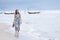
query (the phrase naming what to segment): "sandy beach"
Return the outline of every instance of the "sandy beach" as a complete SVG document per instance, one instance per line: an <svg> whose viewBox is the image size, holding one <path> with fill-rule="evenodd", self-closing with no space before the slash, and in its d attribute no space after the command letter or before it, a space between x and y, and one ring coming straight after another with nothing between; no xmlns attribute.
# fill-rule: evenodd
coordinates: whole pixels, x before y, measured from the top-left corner
<svg viewBox="0 0 60 40"><path fill-rule="evenodd" d="M13 23L13 15L4 15L2 14L2 15L0 15L0 40L60 40L60 11L58 12L57 11L55 12L54 10L53 12L49 12L49 11L42 11L42 13L38 15L38 14L33 14L33 15L30 15L30 14L24 14L24 12L22 11L22 14L21 15L22 15L22 24L20 26L19 38L17 38L14 36L14 32L15 32L14 28L12 28L12 23ZM48 12L48 13L47 12ZM57 13L56 12L57 12Z"/></svg>
<svg viewBox="0 0 60 40"><path fill-rule="evenodd" d="M11 25L8 25L6 23L0 23L0 40L34 40L35 38L29 32L23 30L24 28L20 30L19 37L17 38L17 37L15 37L14 32L13 30L14 30ZM11 28L12 28L12 29ZM11 29L11 30L10 30Z"/></svg>
<svg viewBox="0 0 60 40"><path fill-rule="evenodd" d="M0 23L0 40L15 40L16 38L15 39L14 35L4 31L6 29L10 26L4 23Z"/></svg>

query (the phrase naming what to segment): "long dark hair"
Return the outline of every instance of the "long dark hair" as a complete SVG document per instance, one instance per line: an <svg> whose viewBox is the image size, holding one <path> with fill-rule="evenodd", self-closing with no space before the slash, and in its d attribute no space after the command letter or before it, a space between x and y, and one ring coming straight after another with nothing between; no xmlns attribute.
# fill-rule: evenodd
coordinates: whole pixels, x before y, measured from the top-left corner
<svg viewBox="0 0 60 40"><path fill-rule="evenodd" d="M19 14L19 12L16 8L15 13L15 15Z"/></svg>

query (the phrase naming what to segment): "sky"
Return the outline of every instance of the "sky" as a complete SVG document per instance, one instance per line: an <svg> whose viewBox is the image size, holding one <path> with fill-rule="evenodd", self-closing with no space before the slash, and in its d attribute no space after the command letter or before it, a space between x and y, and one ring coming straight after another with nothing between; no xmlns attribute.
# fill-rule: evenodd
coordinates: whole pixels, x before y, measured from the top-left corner
<svg viewBox="0 0 60 40"><path fill-rule="evenodd" d="M34 10L60 10L60 0L0 0L0 9L7 10L20 9L27 10L25 9Z"/></svg>

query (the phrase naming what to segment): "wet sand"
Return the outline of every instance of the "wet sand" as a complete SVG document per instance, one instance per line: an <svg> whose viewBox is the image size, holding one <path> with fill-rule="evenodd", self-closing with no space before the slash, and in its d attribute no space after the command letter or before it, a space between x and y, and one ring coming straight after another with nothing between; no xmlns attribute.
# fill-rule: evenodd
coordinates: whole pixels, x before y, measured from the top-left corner
<svg viewBox="0 0 60 40"><path fill-rule="evenodd" d="M15 39L14 35L4 31L6 29L11 26L9 25L8 25L5 23L0 23L0 40L16 40L16 37Z"/></svg>

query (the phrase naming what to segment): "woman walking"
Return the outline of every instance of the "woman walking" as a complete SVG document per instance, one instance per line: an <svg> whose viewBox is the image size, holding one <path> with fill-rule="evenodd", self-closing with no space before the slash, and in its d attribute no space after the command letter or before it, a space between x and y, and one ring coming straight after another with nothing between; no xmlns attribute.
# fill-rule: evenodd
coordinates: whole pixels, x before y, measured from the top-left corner
<svg viewBox="0 0 60 40"><path fill-rule="evenodd" d="M19 36L20 26L21 22L22 24L21 17L21 16L18 10L15 10L14 20L13 25L14 28L15 26L15 36L18 37Z"/></svg>

